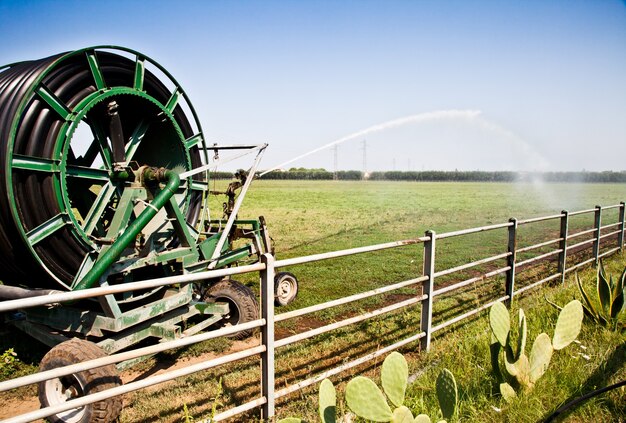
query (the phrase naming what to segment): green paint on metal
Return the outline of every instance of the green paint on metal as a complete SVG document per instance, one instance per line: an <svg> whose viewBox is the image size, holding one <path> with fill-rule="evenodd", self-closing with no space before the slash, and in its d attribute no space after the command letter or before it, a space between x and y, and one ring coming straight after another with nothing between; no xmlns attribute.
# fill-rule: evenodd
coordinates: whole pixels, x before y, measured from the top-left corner
<svg viewBox="0 0 626 423"><path fill-rule="evenodd" d="M105 330L113 332L120 332L138 324L149 321L156 316L160 316L167 312L178 309L177 315L185 311L179 308L190 303L192 296L191 285L188 285L179 292L141 307L132 309L115 318L99 315L94 319L93 328L100 330ZM166 315L158 322L167 322Z"/></svg>
<svg viewBox="0 0 626 423"><path fill-rule="evenodd" d="M180 179L175 172L168 170L163 174L167 182L165 186L155 197L151 203L151 207L145 208L120 236L110 248L100 256L98 260L86 275L73 289L78 290L89 288L95 285L107 270L121 255L126 247L133 241L134 241L139 233L151 220L176 192L180 184ZM143 175L149 178L149 168Z"/></svg>
<svg viewBox="0 0 626 423"><path fill-rule="evenodd" d="M68 219L66 214L61 213L45 222L33 229L27 233L27 238L30 245L34 245L51 235L55 232L60 229L68 223Z"/></svg>
<svg viewBox="0 0 626 423"><path fill-rule="evenodd" d="M99 222L99 218L103 213L110 200L116 191L116 187L109 182L103 186L97 196L91 208L85 217L82 225L82 229L85 234L91 234Z"/></svg>
<svg viewBox="0 0 626 423"><path fill-rule="evenodd" d="M192 180L189 186L190 189L200 191L204 191L208 190L208 182L204 181L200 181Z"/></svg>
<svg viewBox="0 0 626 423"><path fill-rule="evenodd" d="M240 220L235 220L234 224L238 226L243 225L251 225L253 231L258 231L260 228L260 224L259 220L253 219L238 219Z"/></svg>
<svg viewBox="0 0 626 423"><path fill-rule="evenodd" d="M183 333L185 336L189 336L198 333L212 325L222 320L224 314L228 313L228 305L224 304L226 307L226 311L220 314L208 315L205 319L198 323L186 329Z"/></svg>
<svg viewBox="0 0 626 423"><path fill-rule="evenodd" d="M169 113L173 113L173 112L177 105L179 101L181 94L182 94L178 87L177 87L172 94L165 107L165 108Z"/></svg>
<svg viewBox="0 0 626 423"><path fill-rule="evenodd" d="M217 245L218 240L222 233L218 233L206 239L199 244L199 248L203 258L206 260L210 259Z"/></svg>
<svg viewBox="0 0 626 423"><path fill-rule="evenodd" d="M137 57L136 69L133 87L118 87L92 93L74 107L76 114L91 101L96 104L109 96L118 95L124 90L133 95L141 95L164 110L164 106L143 92L143 75L146 62L159 69L166 78L176 87L181 86L165 68L155 61L137 51L123 47L112 45L99 45L69 52L58 57L31 83L21 102L18 106L10 130L7 141L7 151L14 151L15 140L23 115L30 104L33 96L38 95L65 119L69 119L72 123L69 133L73 132L80 121L84 119L87 110L80 116L76 116L43 85L43 81L63 63L76 57L91 54L97 54L98 50L120 51ZM108 184L109 189L104 191L108 196L99 195L101 208L97 208L101 213L94 214L94 207L90 213L90 219L79 225L71 212L69 212L70 220L74 225L69 228L77 235L78 241L95 248L94 244L89 237L109 200L116 190ZM62 162L61 170L62 176L54 176L53 181L60 210L71 210L71 205L67 195L67 188L63 179L65 176ZM105 167L111 169L110 153L106 138L101 130L95 129L94 136L98 142ZM8 198L14 199L13 185L12 158L10 153L4 158L8 191ZM23 226L18 226L19 235L25 240L33 257L45 267L36 250L28 244L27 231ZM10 213L16 222L20 221L20 216L17 204L13 199L10 203ZM201 124L196 111L188 100L187 101L196 126L201 133ZM54 153L53 158L65 160L67 156L67 149L63 154ZM205 148L199 148L206 164L209 158ZM186 93L179 87L177 91L186 99ZM67 285L51 274L60 284L67 287ZM163 113L173 119L167 110ZM176 130L181 131L175 121ZM70 143L63 143L68 149ZM185 141L181 132L181 142ZM187 158L189 161L189 153L187 149ZM13 66L8 64L5 68ZM204 139L201 144L205 146Z"/></svg>
<svg viewBox="0 0 626 423"><path fill-rule="evenodd" d="M125 149L126 162L131 161L139 146L139 145L149 128L150 124L151 123L142 121L133 132L131 136L130 141L126 144Z"/></svg>
<svg viewBox="0 0 626 423"><path fill-rule="evenodd" d="M221 268L240 261L250 256L251 252L251 245L249 244L244 247L231 251L219 257L217 264L214 268Z"/></svg>
<svg viewBox="0 0 626 423"><path fill-rule="evenodd" d="M92 311L78 309L70 307L37 307L28 310L28 322L43 324L49 328L65 332L78 333L85 335L102 336L102 331L92 328L95 319L98 314Z"/></svg>
<svg viewBox="0 0 626 423"><path fill-rule="evenodd" d="M91 127L95 140L98 144L99 149L103 162L105 168L110 170L112 167L112 154L111 149L103 129L98 125L92 122Z"/></svg>
<svg viewBox="0 0 626 423"><path fill-rule="evenodd" d="M109 174L107 170L101 169L97 169L81 166L66 166L66 175L79 178L83 178L102 181L107 182L109 181Z"/></svg>
<svg viewBox="0 0 626 423"><path fill-rule="evenodd" d="M133 85L135 89L139 90L143 90L143 88L145 69L144 58L140 56L137 56L136 63L134 79L134 83Z"/></svg>
<svg viewBox="0 0 626 423"><path fill-rule="evenodd" d="M229 312L229 308L228 303L218 302L213 303L209 302L197 302L190 304L194 307L201 313L199 314L209 315L213 314L218 315L224 315Z"/></svg>
<svg viewBox="0 0 626 423"><path fill-rule="evenodd" d="M168 218L170 218L175 231L182 245L186 247L192 247L195 251L196 247L196 239L194 238L189 230L185 217L182 213L174 197L172 197L164 206L166 210Z"/></svg>
<svg viewBox="0 0 626 423"><path fill-rule="evenodd" d="M19 155L14 153L12 160L12 167L14 168L34 171L49 172L59 172L59 165L58 161L44 158Z"/></svg>
<svg viewBox="0 0 626 423"><path fill-rule="evenodd" d="M55 111L65 120L68 120L72 112L57 96L46 87L44 85L40 85L37 91L37 94Z"/></svg>
<svg viewBox="0 0 626 423"><path fill-rule="evenodd" d="M199 143L203 141L203 134L199 133L185 140L184 143L186 148L189 149L195 146Z"/></svg>
<svg viewBox="0 0 626 423"><path fill-rule="evenodd" d="M99 90L105 89L106 85L101 71L95 51L87 52L87 58L92 75L97 88Z"/></svg>

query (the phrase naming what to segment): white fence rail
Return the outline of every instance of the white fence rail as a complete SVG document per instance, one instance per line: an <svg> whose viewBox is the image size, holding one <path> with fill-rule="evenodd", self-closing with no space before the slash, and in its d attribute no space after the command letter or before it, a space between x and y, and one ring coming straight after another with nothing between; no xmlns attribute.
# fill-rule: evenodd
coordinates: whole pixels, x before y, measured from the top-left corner
<svg viewBox="0 0 626 423"><path fill-rule="evenodd" d="M424 237L282 260L278 260L266 253L258 264L163 278L38 297L0 302L0 312L5 312L111 294L254 272L260 272L261 318L244 324L119 353L97 359L0 382L0 392L71 374L189 345L246 330L261 328L261 343L257 346L99 392L70 400L66 402L13 417L3 421L9 423L28 422L109 398L141 389L249 357L259 356L261 363L261 396L218 414L212 420L217 421L228 419L260 406L262 418L269 419L275 415L275 400L408 344L418 341L423 349L429 349L433 333L470 317L500 301L510 304L515 296L549 281L563 282L566 274L590 263L597 263L600 258L623 250L625 229L625 202L615 205L585 210L523 220L511 219L506 223L439 234L428 230ZM274 277L277 269L291 266L358 254L417 245L423 244L423 274L413 278L324 303L275 315L274 304ZM387 313L419 304L421 309L420 327L409 337L279 390L275 387L275 350L288 345ZM422 289L419 295L336 322L277 340L274 331L275 323L382 294L405 287L421 285ZM492 256L439 271L435 270L437 241L505 228L508 232L508 243L505 251ZM500 296L433 326L433 304L436 297L501 274L507 275ZM558 219L560 226L559 237L517 249L518 230L521 226ZM556 257L557 272L515 290L515 283L519 268L540 264ZM506 260L506 266L435 289L435 279L499 260ZM593 227L572 233L568 230L571 216L593 214ZM618 221L602 226L602 212L611 209L618 209ZM552 250L521 261L517 261L517 254L530 252L550 246L556 246ZM592 247L592 257L575 262L582 252ZM569 246L569 241L586 235L592 237ZM601 252L603 239L612 245Z"/></svg>

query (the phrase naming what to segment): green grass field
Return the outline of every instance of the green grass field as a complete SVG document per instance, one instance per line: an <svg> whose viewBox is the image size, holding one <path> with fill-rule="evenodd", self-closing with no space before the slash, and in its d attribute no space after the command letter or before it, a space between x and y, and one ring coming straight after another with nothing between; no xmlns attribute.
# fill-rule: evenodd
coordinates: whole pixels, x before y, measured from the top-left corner
<svg viewBox="0 0 626 423"><path fill-rule="evenodd" d="M505 222L511 217L522 219L592 208L597 204L610 206L626 199L626 184L552 184L357 182L262 181L255 181L239 215L240 219L265 215L280 259L423 236L426 230L443 232ZM417 343L400 350L407 356L411 373L418 374L409 389L408 406L416 413L426 409L435 418L434 378L443 366L454 372L462 392L459 421L537 422L562 402L593 387L622 380L626 374L625 336L586 326L580 338L591 360L583 360L575 349L556 356L552 368L534 392L507 407L495 393L489 367L487 319L484 314L436 334L431 352L419 352ZM126 396L122 421L181 421L184 402L195 419L210 417L214 409L227 409L259 394L259 360L252 359ZM419 331L419 306L332 332L277 350L277 387L280 388L382 347ZM418 276L422 270L422 245L411 246L287 268L299 277L301 294L287 310L308 306ZM437 242L437 271L506 251L507 241L506 229ZM286 336L417 294L415 288L406 288L392 294L325 311L277 325L277 334ZM502 294L503 277L495 277L438 299L433 322L438 323ZM543 299L543 294L562 305L577 294L570 279L564 287L547 287L528 292L515 303L527 309L532 340L557 314ZM622 389L595 400L575 412L568 421L624 421L626 398ZM278 400L278 417L296 415L316 422L316 388ZM223 341L157 357L140 368L151 372L150 365L167 367L173 358L191 359L210 350L219 353L239 344ZM518 236L520 246L558 236L558 221L521 226ZM438 279L438 285L459 281L503 265L502 261ZM376 377L381 359L332 379L342 392L344 382L363 371ZM591 228L593 214L571 219L571 228ZM519 284L525 284L542 277L537 271L524 271L519 276ZM616 209L603 213L603 224L617 221ZM615 273L626 264L620 256L607 266ZM240 279L257 290L258 275L247 275ZM220 215L221 199L214 198L214 219ZM19 356L36 363L36 356L17 350ZM543 264L542 271L554 270L552 264ZM256 415L251 413L240 421L254 420ZM583 275L591 284L592 269ZM220 189L228 182L218 181L215 188Z"/></svg>

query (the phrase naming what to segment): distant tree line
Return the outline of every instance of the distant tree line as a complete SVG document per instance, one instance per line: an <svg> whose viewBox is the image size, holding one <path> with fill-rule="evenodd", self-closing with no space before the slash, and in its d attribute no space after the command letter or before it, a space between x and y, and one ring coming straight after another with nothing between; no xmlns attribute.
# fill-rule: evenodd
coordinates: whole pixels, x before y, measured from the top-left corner
<svg viewBox="0 0 626 423"><path fill-rule="evenodd" d="M366 179L380 181L446 181L469 182L530 182L534 181L553 182L589 183L626 183L626 171L617 172L613 171L592 172L588 171L576 172L524 172L502 171L384 171L380 172L372 172L366 175ZM262 179L281 180L335 180L335 174L322 168L316 169L292 168L288 170L273 171L264 175ZM363 172L354 170L338 171L336 179L353 181L363 179ZM212 172L211 177L215 179L232 179L233 173L229 172Z"/></svg>

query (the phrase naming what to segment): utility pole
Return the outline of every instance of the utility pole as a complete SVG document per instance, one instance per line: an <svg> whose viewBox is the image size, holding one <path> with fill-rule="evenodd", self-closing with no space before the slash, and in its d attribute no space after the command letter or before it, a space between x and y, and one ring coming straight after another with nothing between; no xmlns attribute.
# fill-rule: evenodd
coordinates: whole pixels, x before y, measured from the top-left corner
<svg viewBox="0 0 626 423"><path fill-rule="evenodd" d="M367 169L367 143L365 139L362 141L363 159L363 179L365 179L365 177Z"/></svg>
<svg viewBox="0 0 626 423"><path fill-rule="evenodd" d="M396 160L397 159L393 158L392 163L392 170L395 171L396 171Z"/></svg>
<svg viewBox="0 0 626 423"><path fill-rule="evenodd" d="M338 146L336 143L333 148L334 154L334 165L333 180L338 180Z"/></svg>
<svg viewBox="0 0 626 423"><path fill-rule="evenodd" d="M407 171L410 171L411 169L411 160L409 157L407 165Z"/></svg>

